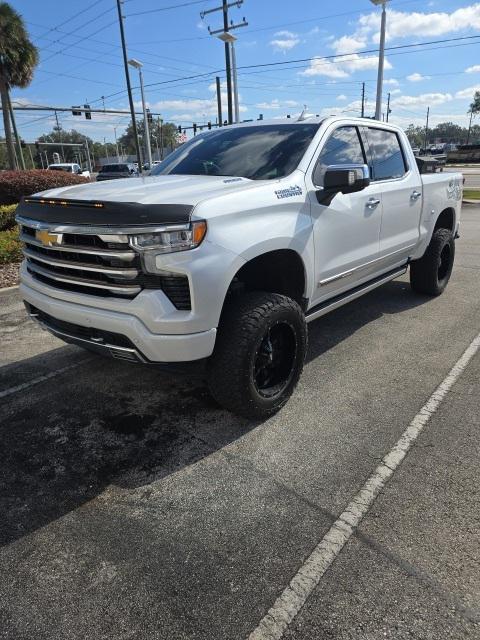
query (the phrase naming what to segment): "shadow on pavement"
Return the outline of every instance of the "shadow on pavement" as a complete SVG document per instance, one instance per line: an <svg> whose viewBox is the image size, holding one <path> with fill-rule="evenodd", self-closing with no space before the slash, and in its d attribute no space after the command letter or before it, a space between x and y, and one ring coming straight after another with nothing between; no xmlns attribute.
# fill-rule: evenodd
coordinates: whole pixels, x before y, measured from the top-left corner
<svg viewBox="0 0 480 640"><path fill-rule="evenodd" d="M0 543L6 544L39 528L84 504L101 493L110 483L125 488L143 487L148 492L148 485L206 457L259 426L221 410L214 402L201 378L168 374L153 367L135 366L95 357L90 363L12 396L2 408L3 417L0 429L3 453L0 474ZM339 343L363 326L385 314L399 313L429 300L410 293L407 283L396 281L311 324L308 360L312 360ZM26 370L30 371L46 361L43 355L23 361ZM61 359L70 346L55 351Z"/></svg>

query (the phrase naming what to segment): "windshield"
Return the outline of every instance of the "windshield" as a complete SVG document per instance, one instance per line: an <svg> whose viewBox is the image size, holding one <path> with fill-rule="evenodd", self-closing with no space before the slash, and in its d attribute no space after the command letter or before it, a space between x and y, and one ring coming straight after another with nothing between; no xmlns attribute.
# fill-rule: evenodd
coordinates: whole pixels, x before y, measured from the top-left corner
<svg viewBox="0 0 480 640"><path fill-rule="evenodd" d="M105 165L101 168L101 172L128 172L129 170L128 166L123 164L114 164L110 165Z"/></svg>
<svg viewBox="0 0 480 640"><path fill-rule="evenodd" d="M291 173L296 167L319 127L318 123L263 125L219 129L213 132L199 135L180 147L151 171L151 175L177 174L182 175L204 175L245 177L254 180L264 180L281 178Z"/></svg>

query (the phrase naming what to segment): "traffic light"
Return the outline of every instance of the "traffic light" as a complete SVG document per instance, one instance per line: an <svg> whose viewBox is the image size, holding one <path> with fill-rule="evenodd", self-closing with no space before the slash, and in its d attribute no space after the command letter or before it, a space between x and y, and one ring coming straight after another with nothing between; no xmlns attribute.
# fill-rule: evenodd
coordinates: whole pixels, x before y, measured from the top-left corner
<svg viewBox="0 0 480 640"><path fill-rule="evenodd" d="M207 126L208 130L211 130L212 126L211 122L209 121L208 120Z"/></svg>
<svg viewBox="0 0 480 640"><path fill-rule="evenodd" d="M80 116L82 115L82 111L78 109L82 108L79 106L72 106L72 116Z"/></svg>
<svg viewBox="0 0 480 640"><path fill-rule="evenodd" d="M182 133L182 129L181 125L178 125L178 133L180 134Z"/></svg>
<svg viewBox="0 0 480 640"><path fill-rule="evenodd" d="M20 141L21 147L22 148L26 148L26 146L27 146L25 141L23 140Z"/></svg>
<svg viewBox="0 0 480 640"><path fill-rule="evenodd" d="M150 111L151 110L147 108L146 110L147 114L147 122L150 124L154 123L153 122L153 117Z"/></svg>
<svg viewBox="0 0 480 640"><path fill-rule="evenodd" d="M91 120L92 119L91 112L89 111L85 111L85 118L89 120ZM88 110L90 109L90 105L88 104L84 104L84 109Z"/></svg>
<svg viewBox="0 0 480 640"><path fill-rule="evenodd" d="M197 124L195 123L193 123L193 135L195 136L197 132Z"/></svg>

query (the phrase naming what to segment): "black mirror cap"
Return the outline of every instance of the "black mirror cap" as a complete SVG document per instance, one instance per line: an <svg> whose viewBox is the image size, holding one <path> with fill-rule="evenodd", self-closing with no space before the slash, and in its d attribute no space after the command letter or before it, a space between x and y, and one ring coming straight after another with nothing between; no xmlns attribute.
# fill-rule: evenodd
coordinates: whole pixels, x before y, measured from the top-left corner
<svg viewBox="0 0 480 640"><path fill-rule="evenodd" d="M317 191L317 198L320 204L329 204L333 198L338 193L344 194L357 192L366 188L370 183L370 175L368 166L363 164L352 164L348 165L332 165L327 167L324 176L324 188Z"/></svg>

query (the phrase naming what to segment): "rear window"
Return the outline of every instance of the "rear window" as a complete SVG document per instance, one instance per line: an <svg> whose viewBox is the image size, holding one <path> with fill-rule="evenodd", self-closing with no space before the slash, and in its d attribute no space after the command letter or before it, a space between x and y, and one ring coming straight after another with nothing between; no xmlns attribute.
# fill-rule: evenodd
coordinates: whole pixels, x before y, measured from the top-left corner
<svg viewBox="0 0 480 640"><path fill-rule="evenodd" d="M68 172L72 172L72 167L68 165L51 165L47 168L50 170L61 171Z"/></svg>
<svg viewBox="0 0 480 640"><path fill-rule="evenodd" d="M127 172L130 170L129 169L128 165L122 164L114 164L112 165L105 165L101 168L101 172Z"/></svg>
<svg viewBox="0 0 480 640"><path fill-rule="evenodd" d="M371 162L373 170L373 178L375 181L399 178L405 174L407 169L403 153L398 136L395 132L374 128L367 128L366 134L371 155Z"/></svg>

